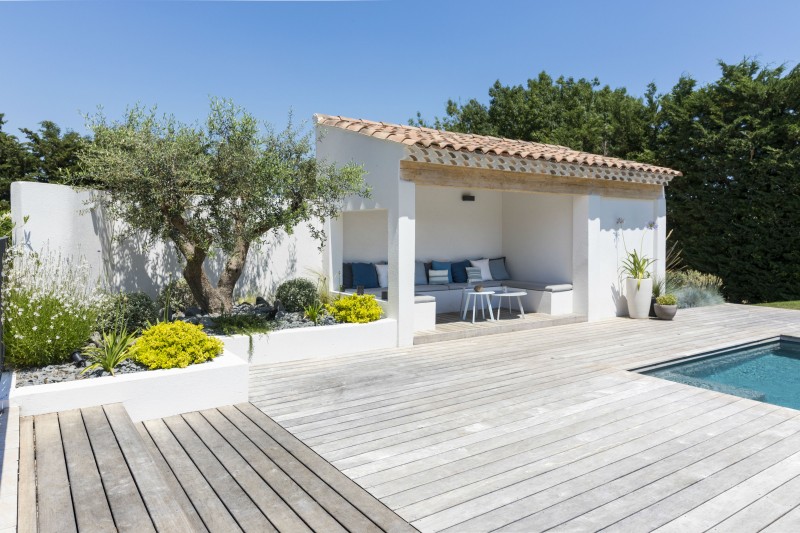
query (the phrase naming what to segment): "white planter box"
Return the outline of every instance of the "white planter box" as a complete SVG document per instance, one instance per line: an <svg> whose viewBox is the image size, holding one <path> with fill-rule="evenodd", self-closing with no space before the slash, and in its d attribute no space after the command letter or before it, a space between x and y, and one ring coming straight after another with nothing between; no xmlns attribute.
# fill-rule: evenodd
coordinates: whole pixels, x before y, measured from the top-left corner
<svg viewBox="0 0 800 533"><path fill-rule="evenodd" d="M397 347L397 322L393 319L382 319L374 322L363 324L340 324L325 326L307 327L275 331L268 334L256 334L252 336L252 358L250 354L250 337L246 335L218 336L225 344L226 351L233 353L246 362L253 364L261 364L281 362L312 358L326 358L349 354Z"/></svg>
<svg viewBox="0 0 800 533"><path fill-rule="evenodd" d="M182 368L155 370L65 382L15 388L15 375L11 376L7 388L11 405L19 406L21 416L26 416L113 403L123 403L133 422L245 402L248 401L248 364L229 352L225 352L211 361Z"/></svg>

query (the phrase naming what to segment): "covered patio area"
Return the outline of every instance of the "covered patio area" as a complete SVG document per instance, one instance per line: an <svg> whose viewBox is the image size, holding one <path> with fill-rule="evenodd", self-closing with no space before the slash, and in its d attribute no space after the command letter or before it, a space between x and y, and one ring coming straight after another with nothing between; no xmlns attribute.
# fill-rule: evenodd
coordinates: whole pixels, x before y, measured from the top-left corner
<svg viewBox="0 0 800 533"><path fill-rule="evenodd" d="M372 193L370 199L354 198L347 201L341 216L329 222L325 266L333 287L353 291L360 285L382 298L389 317L397 320L397 346L412 345L416 333L436 330L464 308L466 292L478 283L487 291L523 290L523 312L559 317L578 316L590 321L627 314L619 268L629 246L656 260L653 275L663 274L666 227L664 188L679 171L573 151L563 147L316 114L318 159L339 164L354 161L363 164ZM348 270L373 268L378 274L366 282ZM470 278L470 268L481 268L477 278ZM516 298L506 302L517 308Z"/></svg>

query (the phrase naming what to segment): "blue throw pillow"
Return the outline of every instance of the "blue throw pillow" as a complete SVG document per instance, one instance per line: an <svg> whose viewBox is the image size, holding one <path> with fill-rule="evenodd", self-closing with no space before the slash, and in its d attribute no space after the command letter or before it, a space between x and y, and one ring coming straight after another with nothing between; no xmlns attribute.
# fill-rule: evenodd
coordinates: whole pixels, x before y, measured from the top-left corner
<svg viewBox="0 0 800 533"><path fill-rule="evenodd" d="M491 275L493 280L510 280L511 278L507 271L505 263L505 257L501 257L503 258L490 259L489 263L489 267Z"/></svg>
<svg viewBox="0 0 800 533"><path fill-rule="evenodd" d="M448 273L448 283L452 283L453 279L451 269L451 262L433 261L432 262L431 270L441 271L445 269Z"/></svg>
<svg viewBox="0 0 800 533"><path fill-rule="evenodd" d="M460 262L455 262L451 264L452 280L455 283L467 283L468 280L467 275L466 268L471 266L470 260L465 260Z"/></svg>
<svg viewBox="0 0 800 533"><path fill-rule="evenodd" d="M421 261L415 261L415 285L425 285L429 283L427 278L425 264Z"/></svg>
<svg viewBox="0 0 800 533"><path fill-rule="evenodd" d="M363 286L365 288L378 288L379 286L377 272L374 264L370 263L352 263L353 282L353 287Z"/></svg>

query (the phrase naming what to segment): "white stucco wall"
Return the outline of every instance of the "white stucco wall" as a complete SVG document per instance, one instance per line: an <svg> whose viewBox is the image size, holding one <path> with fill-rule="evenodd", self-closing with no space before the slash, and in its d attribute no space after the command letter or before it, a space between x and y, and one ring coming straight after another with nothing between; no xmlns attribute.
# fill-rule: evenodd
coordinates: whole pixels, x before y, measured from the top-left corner
<svg viewBox="0 0 800 533"><path fill-rule="evenodd" d="M654 200L589 196L587 200L586 227L586 236L588 240L586 294L585 312L590 320L627 315L627 303L624 297L624 284L620 270L627 251L637 250L656 261L651 270L663 278L666 241L665 202L663 196ZM657 229L647 229L648 222L656 222ZM617 224L618 219L624 219L623 223Z"/></svg>
<svg viewBox="0 0 800 533"><path fill-rule="evenodd" d="M387 312L388 318L397 319L397 342L400 347L413 344L415 228L415 184L399 179L399 163L406 153L404 145L340 129L317 126L316 158L328 163L343 164L354 162L364 166L366 181L371 188L371 197L366 199L355 197L348 199L344 205L344 211L387 209L387 258L389 265L389 302ZM324 266L334 284L344 258L343 217L339 217L328 224L327 229L330 236L324 259Z"/></svg>
<svg viewBox="0 0 800 533"><path fill-rule="evenodd" d="M573 196L566 195L513 193L507 192L502 194L502 254L505 256L510 274L516 279L552 283L572 283L572 230Z"/></svg>
<svg viewBox="0 0 800 533"><path fill-rule="evenodd" d="M387 261L388 253L388 211L384 209L376 209L372 210L350 211L341 214L343 232L342 245L342 255L345 262L363 261L372 262Z"/></svg>
<svg viewBox="0 0 800 533"><path fill-rule="evenodd" d="M416 259L424 261L436 260L457 261L465 259L492 258L500 256L502 252L503 229L502 224L502 192L484 190L472 191L466 189L416 186ZM462 201L462 195L468 193L475 196L475 201Z"/></svg>
<svg viewBox="0 0 800 533"><path fill-rule="evenodd" d="M134 239L119 239L123 223L109 220L100 209L91 204L92 192L74 190L68 186L26 182L18 182L11 185L12 218L15 224L14 242L34 251L49 249L73 257L84 257L95 275L111 291L142 291L154 296L165 283L180 276L181 264L171 244L160 242L148 247ZM323 272L322 255L306 226L301 224L290 236L283 233L269 236L251 250L236 290L237 295L268 295L284 280L299 276L313 277L312 271ZM209 260L209 271L214 281L222 263L218 260Z"/></svg>

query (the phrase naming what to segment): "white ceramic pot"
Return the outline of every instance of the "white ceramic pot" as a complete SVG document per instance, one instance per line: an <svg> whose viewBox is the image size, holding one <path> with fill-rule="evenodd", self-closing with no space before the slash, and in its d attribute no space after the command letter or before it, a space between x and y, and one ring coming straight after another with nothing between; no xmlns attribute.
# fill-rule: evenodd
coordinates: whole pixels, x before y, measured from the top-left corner
<svg viewBox="0 0 800 533"><path fill-rule="evenodd" d="M626 278L625 293L627 301L629 314L630 318L643 319L648 318L652 294L652 286L653 282L652 278L647 278L639 280L635 278Z"/></svg>

